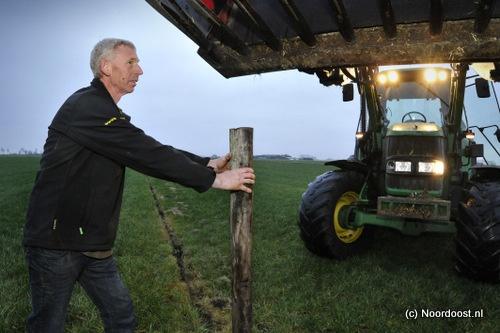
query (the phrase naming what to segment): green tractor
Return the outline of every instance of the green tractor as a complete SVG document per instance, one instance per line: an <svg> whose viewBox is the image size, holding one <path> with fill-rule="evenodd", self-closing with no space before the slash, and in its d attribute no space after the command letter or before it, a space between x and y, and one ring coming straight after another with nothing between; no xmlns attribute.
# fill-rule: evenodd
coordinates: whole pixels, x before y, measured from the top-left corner
<svg viewBox="0 0 500 333"><path fill-rule="evenodd" d="M339 259L344 259L365 249L372 238L373 226L394 228L407 235L418 235L424 232L441 232L456 233L456 270L472 278L493 282L500 282L500 167L492 164L500 156L486 129L494 129L495 141L500 141L500 108L489 109L491 125L478 127L497 156L488 159L484 156L484 145L474 142L474 133L468 125L464 104L467 64L456 64L451 69L436 67L411 68L378 72L376 67L357 68L354 75L346 72L357 84L361 99L361 107L355 152L352 158L325 163L338 168L318 176L303 195L299 216L300 235L308 249L317 255ZM479 97L490 97L489 82L478 77L470 87L475 86ZM351 87L345 85L344 90L349 91Z"/></svg>
<svg viewBox="0 0 500 333"><path fill-rule="evenodd" d="M468 106L470 91L476 88L477 96L486 97L493 92L485 79L500 82L500 6L491 0L432 0L413 5L404 0L312 1L290 0L263 1L259 0L145 0L158 12L199 46L198 54L225 78L293 69L317 75L323 85L343 85L344 100L352 100L356 83L361 101L360 116L354 155L347 159L326 163L337 168L320 176L309 185L302 198L299 221L300 234L307 248L317 255L343 259L359 252L369 244L374 226L395 228L405 234L418 235L424 232L456 232L456 270L475 279L500 282L500 169L495 159L488 156L492 153L497 156L500 137L498 108L487 108L480 99ZM421 64L449 63L449 68L433 67L379 70L379 66ZM482 77L467 85L469 64L473 64ZM481 122L474 120L478 114Z"/></svg>

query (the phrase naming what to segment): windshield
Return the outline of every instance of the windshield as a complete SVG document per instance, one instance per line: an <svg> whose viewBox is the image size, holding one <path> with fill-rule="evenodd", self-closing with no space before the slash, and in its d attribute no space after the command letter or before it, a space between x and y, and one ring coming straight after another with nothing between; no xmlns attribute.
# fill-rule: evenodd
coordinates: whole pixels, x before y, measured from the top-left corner
<svg viewBox="0 0 500 333"><path fill-rule="evenodd" d="M443 124L443 116L448 112L450 91L449 80L437 81L433 83L429 83L417 81L400 82L396 85L386 85L378 84L377 90L380 100L381 110L385 110L386 124L390 125L397 123L413 121L419 121L432 122L442 126Z"/></svg>

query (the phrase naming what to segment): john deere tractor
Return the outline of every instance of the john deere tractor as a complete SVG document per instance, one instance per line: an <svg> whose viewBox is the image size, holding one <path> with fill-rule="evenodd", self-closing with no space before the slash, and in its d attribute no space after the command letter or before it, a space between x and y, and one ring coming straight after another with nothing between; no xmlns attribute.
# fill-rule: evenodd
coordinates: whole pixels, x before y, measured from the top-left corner
<svg viewBox="0 0 500 333"><path fill-rule="evenodd" d="M456 232L456 270L470 277L491 282L500 282L500 168L496 165L500 137L498 108L489 109L490 116L483 112L484 105L480 99L468 106L470 90L475 91L476 97L495 99L496 93L486 80L500 81L500 7L492 0L431 0L414 3L404 0L313 1L291 0L145 0L156 10L197 44L199 55L226 78L245 75L293 69L317 75L323 85L342 85L344 100L353 99L355 83L361 100L360 115L354 154L348 159L329 162L333 170L317 177L309 186L302 198L299 220L300 234L307 248L317 255L343 259L359 252L368 245L374 226L394 228L405 234L418 235L424 232ZM450 64L439 67L426 66L379 70L385 65L437 64ZM482 77L467 77L471 64ZM480 123L471 120L478 115L482 118Z"/></svg>
<svg viewBox="0 0 500 333"><path fill-rule="evenodd" d="M361 251L369 244L374 226L394 228L408 235L418 235L424 232L443 232L456 233L456 270L471 277L497 283L500 278L500 167L492 164L500 159L497 148L500 141L500 108L490 109L488 120L492 125L478 127L479 133L484 134L496 155L487 159L484 155L484 146L474 142L474 132L468 124L464 106L467 64L457 64L451 68L429 67L379 71L374 67L357 68L354 76L346 72L358 85L361 98L361 108L355 152L350 159L327 162L338 169L318 176L303 195L299 217L300 234L307 248L316 255L343 259ZM480 77L473 84L479 97L490 97L489 83ZM468 110L471 114L480 110Z"/></svg>

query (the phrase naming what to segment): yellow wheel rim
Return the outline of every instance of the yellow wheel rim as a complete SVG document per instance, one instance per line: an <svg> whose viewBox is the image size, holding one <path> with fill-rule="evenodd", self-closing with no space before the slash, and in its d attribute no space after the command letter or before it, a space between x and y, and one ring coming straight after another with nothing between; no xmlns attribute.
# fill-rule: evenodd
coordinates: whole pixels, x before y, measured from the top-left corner
<svg viewBox="0 0 500 333"><path fill-rule="evenodd" d="M349 191L344 193L339 199L335 207L333 217L333 226L335 233L340 240L344 243L351 243L356 241L361 235L363 231L363 227L358 228L354 229L346 229L341 226L339 222L339 213L342 207L349 205L357 201L359 197L357 193Z"/></svg>

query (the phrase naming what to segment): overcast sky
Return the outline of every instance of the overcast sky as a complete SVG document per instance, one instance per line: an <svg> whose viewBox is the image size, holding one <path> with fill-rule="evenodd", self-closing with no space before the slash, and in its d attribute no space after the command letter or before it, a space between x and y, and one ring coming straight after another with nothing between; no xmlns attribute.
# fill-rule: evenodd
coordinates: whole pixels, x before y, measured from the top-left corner
<svg viewBox="0 0 500 333"><path fill-rule="evenodd" d="M117 37L131 40L135 43L144 73L134 93L123 97L118 105L132 117L133 123L161 142L202 155L223 154L228 151L229 128L254 127L254 154L288 154L294 156L306 154L322 159L339 159L348 157L353 152L359 105L358 100L343 104L340 87L322 87L315 76L292 71L225 79L197 55L197 46L143 0L1 0L0 5L0 56L3 78L0 91L0 146L16 153L21 148L41 151L47 135L47 128L59 107L70 94L90 83L92 76L89 66L89 54L96 42L107 37ZM483 121L500 123L494 119L480 116L480 104L467 107Z"/></svg>
<svg viewBox="0 0 500 333"><path fill-rule="evenodd" d="M89 65L89 54L96 42L103 38L114 37L129 39L135 43L144 73L134 93L123 97L118 105L132 117L132 122L159 141L203 155L222 154L228 151L228 133L230 128L246 126L254 128L254 154L269 154L286 153L294 156L309 154L321 158L344 158L352 154L358 114L358 101L343 104L340 87L323 87L314 76L292 71L225 79L196 54L197 46L144 1L136 0L49 0L45 1L25 0L7 1L0 1L0 32L2 73L4 77L0 91L0 147L9 148L12 153L22 148L40 151L46 138L48 125L59 107L70 94L89 83L92 77Z"/></svg>

